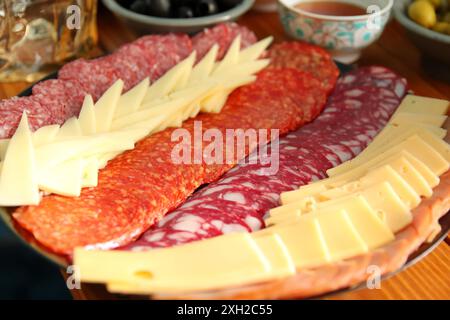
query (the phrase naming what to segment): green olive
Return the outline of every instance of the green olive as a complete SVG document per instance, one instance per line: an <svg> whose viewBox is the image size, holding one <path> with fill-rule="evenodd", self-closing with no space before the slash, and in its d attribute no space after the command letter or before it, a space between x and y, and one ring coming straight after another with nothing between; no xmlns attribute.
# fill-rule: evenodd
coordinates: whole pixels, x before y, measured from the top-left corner
<svg viewBox="0 0 450 320"><path fill-rule="evenodd" d="M414 2L409 6L408 11L409 16L412 20L421 25L427 28L433 27L436 23L437 18L436 13L431 3L426 0L419 0Z"/></svg>
<svg viewBox="0 0 450 320"><path fill-rule="evenodd" d="M450 28L450 24L445 22L437 22L433 27L432 29L437 32L442 33L446 33L449 28Z"/></svg>

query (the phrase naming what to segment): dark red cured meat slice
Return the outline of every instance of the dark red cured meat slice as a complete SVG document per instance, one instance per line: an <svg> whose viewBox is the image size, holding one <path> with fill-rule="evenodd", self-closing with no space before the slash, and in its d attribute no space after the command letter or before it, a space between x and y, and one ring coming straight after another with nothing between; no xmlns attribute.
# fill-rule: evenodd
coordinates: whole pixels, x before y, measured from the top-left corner
<svg viewBox="0 0 450 320"><path fill-rule="evenodd" d="M47 124L52 121L49 111L42 105L32 97L14 97L14 98L0 101L0 138L8 138L13 135L24 111L26 110L30 127L33 131L42 126Z"/></svg>
<svg viewBox="0 0 450 320"><path fill-rule="evenodd" d="M225 52L237 35L241 35L241 48L248 47L257 41L256 35L248 29L235 23L229 23L225 24L220 24L210 29L206 29L192 38L193 48L197 53L197 60L201 59L209 50L214 44L219 44L218 59L219 60L224 56Z"/></svg>
<svg viewBox="0 0 450 320"><path fill-rule="evenodd" d="M404 96L408 89L407 82L404 78L399 76L387 68L380 66L369 66L367 67L363 67L356 70L341 77L338 81L336 85L337 90L340 91L348 87L363 86L375 86L381 88L385 88L394 92L397 97L400 98Z"/></svg>
<svg viewBox="0 0 450 320"><path fill-rule="evenodd" d="M124 46L111 55L88 61L89 60L80 59L67 64L59 71L58 75L59 79L79 81L85 90L93 95L94 99L98 99L105 90L118 79L124 80L124 88L127 90L144 78L148 76L151 80L155 80L165 73L169 69L189 54L192 50L192 45L188 36L184 35L179 35L170 34L163 36L144 36L131 43Z"/></svg>
<svg viewBox="0 0 450 320"><path fill-rule="evenodd" d="M323 87L327 92L331 92L334 87L339 74L339 70L333 61L331 55L322 48L302 42L286 42L273 45L268 51L268 56L271 60L271 65L275 67L290 67L309 72L321 82Z"/></svg>
<svg viewBox="0 0 450 320"><path fill-rule="evenodd" d="M251 216L262 218L268 210L277 206L280 192L292 190L310 182L326 176L326 170L342 162L347 157L352 157L366 145L385 124L387 120L383 112L376 112L382 110L387 112L388 116L393 113L400 102L400 98L396 100L396 104L386 108L385 102L386 98L390 98L394 91L378 87L364 87L365 95L354 95L353 91L360 90L360 86L356 84L355 87L347 86L340 91L334 93L327 106L324 113L311 123L294 132L288 134L280 139L279 150L279 171L273 175L264 175L262 169L268 167L260 164L248 164L248 158L244 163L226 173L219 181L215 182L195 193L183 206L166 216L163 224L151 228L141 236L139 240L121 249L130 250L141 250L173 246L193 241L202 238L217 236L217 231L206 236L203 230L194 228L198 226L191 221L200 219L205 222L211 221L207 212L200 207L205 204L212 207L221 209L223 219L236 212L242 212L244 208L252 207ZM175 243L171 236L175 227L180 221L192 227L191 236L179 237ZM220 208L223 198L231 201L234 196L234 206L228 205L226 209ZM364 103L356 109L353 102L348 103L348 91L352 98ZM242 218L245 228L256 229L245 223L245 214ZM372 114L367 122L363 120L368 114ZM158 235L158 241L152 241L154 234ZM332 113L327 112L328 107L334 109ZM348 150L345 154L341 156L342 150ZM185 207L189 208L189 213L185 213ZM366 75L358 74L358 78ZM360 148L354 148L360 144ZM252 154L249 158L256 156Z"/></svg>
<svg viewBox="0 0 450 320"><path fill-rule="evenodd" d="M83 246L103 249L114 248L131 242L169 211L181 204L198 187L211 179L216 179L231 167L227 165L189 164L178 165L171 160L172 151L178 143L171 140L171 135L174 129L168 129L142 140L133 150L124 153L108 163L107 167L99 172L99 182L97 187L83 189L80 197L70 198L55 195L45 196L38 206L20 207L13 215L15 221L22 227L31 232L42 245L55 252L70 255L75 247ZM279 129L281 135L313 119L303 118L304 114L312 114L303 110L311 107L319 113L322 107L309 103L303 105L301 98L314 93L308 90L311 80L308 75L294 69L266 69L259 73L256 82L248 87L259 88L256 94L248 95L245 89L236 91L219 114L204 114L183 124L184 128L193 134L192 129L195 120L203 120L204 128L216 128L224 133L226 129L241 128L270 128ZM248 101L248 96L254 100Z"/></svg>
<svg viewBox="0 0 450 320"><path fill-rule="evenodd" d="M53 79L41 82L35 85L32 90L34 99L38 101L50 111L51 118L59 124L63 123L67 119L78 114L84 98L87 93L82 87L78 81L70 80Z"/></svg>

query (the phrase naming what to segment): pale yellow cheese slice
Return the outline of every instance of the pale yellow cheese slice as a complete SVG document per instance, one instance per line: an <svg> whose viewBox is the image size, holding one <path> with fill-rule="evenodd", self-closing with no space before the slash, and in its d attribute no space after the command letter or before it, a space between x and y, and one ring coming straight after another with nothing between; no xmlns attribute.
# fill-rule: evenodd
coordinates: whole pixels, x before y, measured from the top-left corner
<svg viewBox="0 0 450 320"><path fill-rule="evenodd" d="M259 58L267 47L268 47L273 40L273 37L270 36L265 38L250 46L240 51L239 56L239 63L247 62L255 60Z"/></svg>
<svg viewBox="0 0 450 320"><path fill-rule="evenodd" d="M44 191L51 193L56 193L60 195L76 197L80 195L83 182L83 172L85 163L84 160L78 158L66 161L53 166L47 170L39 172L39 188Z"/></svg>
<svg viewBox="0 0 450 320"><path fill-rule="evenodd" d="M447 131L443 128L431 126L416 124L395 126L389 123L375 138L364 150L361 155L370 153L371 154L375 153L375 150L385 148L388 143L390 146L394 146L399 143L405 140L411 136L415 134L419 133L423 131L428 131L433 134L442 140L446 135Z"/></svg>
<svg viewBox="0 0 450 320"><path fill-rule="evenodd" d="M5 206L18 206L27 204L34 205L38 204L40 200L36 167L35 155L32 140L32 134L28 124L26 112L24 112L20 121L19 125L9 143L2 163L0 175L0 205Z"/></svg>
<svg viewBox="0 0 450 320"><path fill-rule="evenodd" d="M131 114L139 109L147 92L150 82L148 76L138 84L129 90L119 98L115 113L113 118L117 118Z"/></svg>
<svg viewBox="0 0 450 320"><path fill-rule="evenodd" d="M147 292L207 290L217 289L229 286L259 282L272 279L270 262L250 235L246 233L236 233L164 249L157 249L146 252L104 251L92 251L80 249L76 249L74 255L74 264L79 268L81 280L85 282L124 283L139 286Z"/></svg>
<svg viewBox="0 0 450 320"><path fill-rule="evenodd" d="M282 225L264 229L253 234L255 238L259 236L263 237L269 234L274 233L278 235L286 247L294 263L297 268L305 268L318 266L326 263L330 261L330 257L328 253L320 227L316 219L310 219L305 221L297 221L288 225Z"/></svg>
<svg viewBox="0 0 450 320"><path fill-rule="evenodd" d="M432 98L412 95L407 95L403 100L400 105L397 109L396 114L403 112L417 113L424 114L428 114L447 115L450 101Z"/></svg>
<svg viewBox="0 0 450 320"><path fill-rule="evenodd" d="M406 112L402 112L395 115L390 119L389 123L392 125L406 125L419 124L417 123L431 125L436 127L440 127L444 124L447 119L446 115L435 114L417 113Z"/></svg>
<svg viewBox="0 0 450 320"><path fill-rule="evenodd" d="M385 244L395 239L394 234L370 206L363 196L356 196L351 199L353 200L345 202L345 211L349 218L354 228L358 233L360 237L367 246L370 251ZM298 212L291 212L291 214L283 214L285 217L277 216L269 218L266 225L276 225L262 230L265 232L269 233L276 229L277 225L285 225L283 226L291 225L300 221L311 219L324 215L333 215L340 211L335 207L327 207L302 215L298 214Z"/></svg>
<svg viewBox="0 0 450 320"><path fill-rule="evenodd" d="M216 75L220 74L228 68L232 66L237 64L239 61L239 57L241 42L241 37L239 34L233 41L227 51L227 52L221 61L217 63L212 73L213 76Z"/></svg>
<svg viewBox="0 0 450 320"><path fill-rule="evenodd" d="M346 211L345 210L341 210L334 213L335 214L321 215L316 217L326 246L330 261L338 261L368 252L368 247L363 240L358 232L353 225Z"/></svg>
<svg viewBox="0 0 450 320"><path fill-rule="evenodd" d="M190 75L189 82L193 84L198 82L203 81L209 77L214 67L218 52L219 46L215 43L208 52L202 59L202 60L195 65L192 70Z"/></svg>
<svg viewBox="0 0 450 320"><path fill-rule="evenodd" d="M363 176L369 171L385 165L389 165L407 181L419 195L429 197L432 193L432 188L438 184L439 178L424 164L407 151L403 150L390 156L383 154L357 167L350 170L345 173L303 186L296 190L282 193L281 196L281 202L283 205L299 201L305 198L317 195L330 189L338 187L350 182L354 181ZM428 181L421 174L420 170L424 171L426 175L432 174L435 179L428 177ZM415 165L410 162L410 159L414 159ZM419 165L416 170L417 163ZM277 210L282 212L282 209Z"/></svg>
<svg viewBox="0 0 450 320"><path fill-rule="evenodd" d="M80 126L83 134L85 135L89 135L93 134L97 132L97 122L94 108L94 103L91 95L86 95L80 112L79 117L78 116Z"/></svg>
<svg viewBox="0 0 450 320"><path fill-rule="evenodd" d="M38 129L32 134L33 144L34 147L49 143L55 139L60 129L60 125L47 125L49 126L44 126Z"/></svg>
<svg viewBox="0 0 450 320"><path fill-rule="evenodd" d="M194 63L196 55L194 51L191 55L173 67L151 85L148 89L145 95L143 103L140 109L146 109L146 102L158 99L166 96L174 90L177 84L184 75L191 70Z"/></svg>
<svg viewBox="0 0 450 320"><path fill-rule="evenodd" d="M364 189L382 182L388 182L393 188L402 201L410 210L418 206L421 200L419 193L404 179L389 165L385 165L370 172L366 175L355 181L336 188L333 188L317 195L320 201L335 199L353 194Z"/></svg>
<svg viewBox="0 0 450 320"><path fill-rule="evenodd" d="M67 137L74 137L81 136L82 134L82 130L78 120L76 117L71 117L61 126L55 138L55 139L59 140L63 139Z"/></svg>
<svg viewBox="0 0 450 320"><path fill-rule="evenodd" d="M391 144L379 148L373 152L363 153L358 157L346 162L341 165L327 171L327 173L330 177L347 172L353 168L357 167L371 159L376 159L388 156L402 150L405 150L409 152L418 159L425 163L429 164L430 168L436 175L440 175L447 171L450 165L450 147L447 143L426 131L422 131L409 137L405 140L399 143Z"/></svg>
<svg viewBox="0 0 450 320"><path fill-rule="evenodd" d="M99 167L99 161L97 157L93 156L94 157L87 158L85 159L84 164L82 176L82 187L96 187L98 184L98 172L100 168Z"/></svg>
<svg viewBox="0 0 450 320"><path fill-rule="evenodd" d="M295 265L291 258L287 249L280 237L276 234L269 234L262 237L253 237L256 244L270 263L270 273L273 280L286 277L295 274L296 270ZM129 294L149 294L153 291L147 289L146 286L135 285L128 283L116 283L107 283L108 291ZM243 279L243 284L247 282Z"/></svg>
<svg viewBox="0 0 450 320"><path fill-rule="evenodd" d="M111 125L113 120L116 108L122 92L123 86L123 81L119 79L109 88L106 91L98 100L95 104L94 108L96 123L96 132L100 133L107 132L111 129Z"/></svg>

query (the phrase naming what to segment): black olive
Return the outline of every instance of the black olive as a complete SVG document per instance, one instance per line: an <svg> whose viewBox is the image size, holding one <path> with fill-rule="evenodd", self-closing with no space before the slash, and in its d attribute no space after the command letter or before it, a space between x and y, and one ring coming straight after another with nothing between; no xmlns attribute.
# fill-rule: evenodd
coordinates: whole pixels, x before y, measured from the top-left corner
<svg viewBox="0 0 450 320"><path fill-rule="evenodd" d="M130 6L130 10L131 10L134 12L142 14L148 14L149 12L151 1L149 0L135 0Z"/></svg>
<svg viewBox="0 0 450 320"><path fill-rule="evenodd" d="M218 12L218 6L215 0L199 0L198 2L197 0L196 8L195 12L197 16L205 16L214 14Z"/></svg>
<svg viewBox="0 0 450 320"><path fill-rule="evenodd" d="M192 9L192 8L186 6L182 6L177 9L177 17L182 18L190 18L194 17L194 13Z"/></svg>
<svg viewBox="0 0 450 320"><path fill-rule="evenodd" d="M236 6L242 2L242 0L220 0L218 1L220 6L226 9L229 9Z"/></svg>
<svg viewBox="0 0 450 320"><path fill-rule="evenodd" d="M151 0L150 9L150 15L160 17L166 17L170 16L171 9L171 5L170 0Z"/></svg>

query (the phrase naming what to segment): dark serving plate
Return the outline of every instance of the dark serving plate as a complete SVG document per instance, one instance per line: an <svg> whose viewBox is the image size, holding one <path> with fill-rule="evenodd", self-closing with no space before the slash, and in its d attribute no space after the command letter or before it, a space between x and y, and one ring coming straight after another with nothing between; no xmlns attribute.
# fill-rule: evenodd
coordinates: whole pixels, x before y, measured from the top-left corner
<svg viewBox="0 0 450 320"><path fill-rule="evenodd" d="M70 260L66 257L55 254L47 250L38 244L31 234L14 223L11 214L14 208L9 210L0 206L0 217L9 229L10 228L25 245L29 246L43 256L53 263L62 268L66 268L70 264ZM395 271L382 276L382 280L389 278L398 273L415 264L426 256L446 238L450 230L450 212L447 212L439 221L441 228L441 232L430 242L423 243L418 249L409 256L406 262L402 267ZM314 297L312 299L326 298L346 292L362 289L364 289L366 284L364 281L356 285L338 290ZM85 287L95 288L95 291L101 296L114 296L122 298L127 296L111 294L107 292L105 287L101 285L94 285L90 284ZM336 63L343 74L353 69L355 66ZM26 96L31 95L33 85L21 92L18 96ZM57 71L35 83L49 79L53 79L57 77Z"/></svg>

